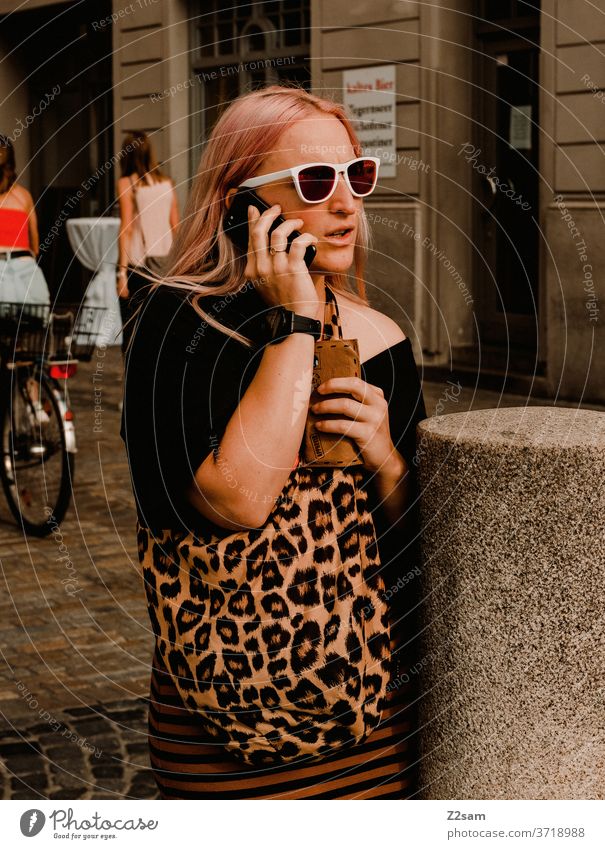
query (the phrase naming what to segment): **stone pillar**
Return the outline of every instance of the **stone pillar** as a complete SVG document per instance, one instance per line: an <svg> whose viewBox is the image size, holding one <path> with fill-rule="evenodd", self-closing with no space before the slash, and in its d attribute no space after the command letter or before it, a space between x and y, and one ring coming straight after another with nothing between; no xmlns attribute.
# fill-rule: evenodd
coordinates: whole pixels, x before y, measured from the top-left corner
<svg viewBox="0 0 605 849"><path fill-rule="evenodd" d="M420 714L422 741L420 799L605 799L605 414L596 411L545 407L525 407L461 413L427 419L418 426L421 495L424 645Z"/></svg>

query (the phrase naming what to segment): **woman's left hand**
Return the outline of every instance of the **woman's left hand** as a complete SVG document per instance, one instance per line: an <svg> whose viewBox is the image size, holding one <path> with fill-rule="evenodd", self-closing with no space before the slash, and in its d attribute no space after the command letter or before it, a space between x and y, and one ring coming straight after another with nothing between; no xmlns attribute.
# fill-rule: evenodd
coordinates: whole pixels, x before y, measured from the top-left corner
<svg viewBox="0 0 605 849"><path fill-rule="evenodd" d="M310 406L315 415L330 414L340 414L344 418L319 420L315 426L322 432L339 433L352 438L356 443L365 468L372 472L387 473L397 453L391 438L388 413L388 403L381 388L368 383L357 377L339 377L329 379L318 387L317 392L321 395L335 393L349 393L352 397L321 400Z"/></svg>

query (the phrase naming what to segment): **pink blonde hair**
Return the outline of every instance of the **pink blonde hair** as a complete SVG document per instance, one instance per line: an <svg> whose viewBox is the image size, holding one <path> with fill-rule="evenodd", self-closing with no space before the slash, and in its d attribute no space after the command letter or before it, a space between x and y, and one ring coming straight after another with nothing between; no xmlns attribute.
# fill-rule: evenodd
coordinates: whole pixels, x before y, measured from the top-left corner
<svg viewBox="0 0 605 849"><path fill-rule="evenodd" d="M246 258L223 231L226 192L256 174L266 154L278 146L280 136L293 123L318 111L339 119L347 131L356 156L363 155L359 140L342 105L310 93L300 87L272 85L240 96L223 112L214 127L205 148L167 263L167 271L159 285L170 285L196 293L191 302L201 318L214 327L248 345L253 345L248 338L220 324L211 316L204 314L199 302L206 296L232 295L242 288ZM351 289L346 274L325 275L333 288L341 291L354 301L368 305L363 276L367 257L370 234L365 215L359 215L358 242L354 255L355 277L358 293Z"/></svg>

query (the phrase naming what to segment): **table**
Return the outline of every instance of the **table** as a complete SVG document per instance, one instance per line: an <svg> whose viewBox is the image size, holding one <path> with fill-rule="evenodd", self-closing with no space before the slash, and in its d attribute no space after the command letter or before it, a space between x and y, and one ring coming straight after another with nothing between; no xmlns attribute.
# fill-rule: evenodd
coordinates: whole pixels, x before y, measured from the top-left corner
<svg viewBox="0 0 605 849"><path fill-rule="evenodd" d="M75 218L67 220L67 232L71 248L82 265L95 273L86 290L83 305L104 308L107 312L98 335L96 344L113 345L120 345L122 341L121 320L119 300L116 289L116 274L115 269L118 259L118 238L120 219L112 217L99 217L97 218Z"/></svg>

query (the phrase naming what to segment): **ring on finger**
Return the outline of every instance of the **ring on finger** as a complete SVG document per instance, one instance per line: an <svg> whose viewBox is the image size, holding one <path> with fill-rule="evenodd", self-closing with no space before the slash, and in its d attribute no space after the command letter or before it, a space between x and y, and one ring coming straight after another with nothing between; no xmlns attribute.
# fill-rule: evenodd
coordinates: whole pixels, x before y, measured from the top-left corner
<svg viewBox="0 0 605 849"><path fill-rule="evenodd" d="M288 248L278 249L273 246L270 246L269 251L270 255L274 255L279 252L286 252Z"/></svg>

